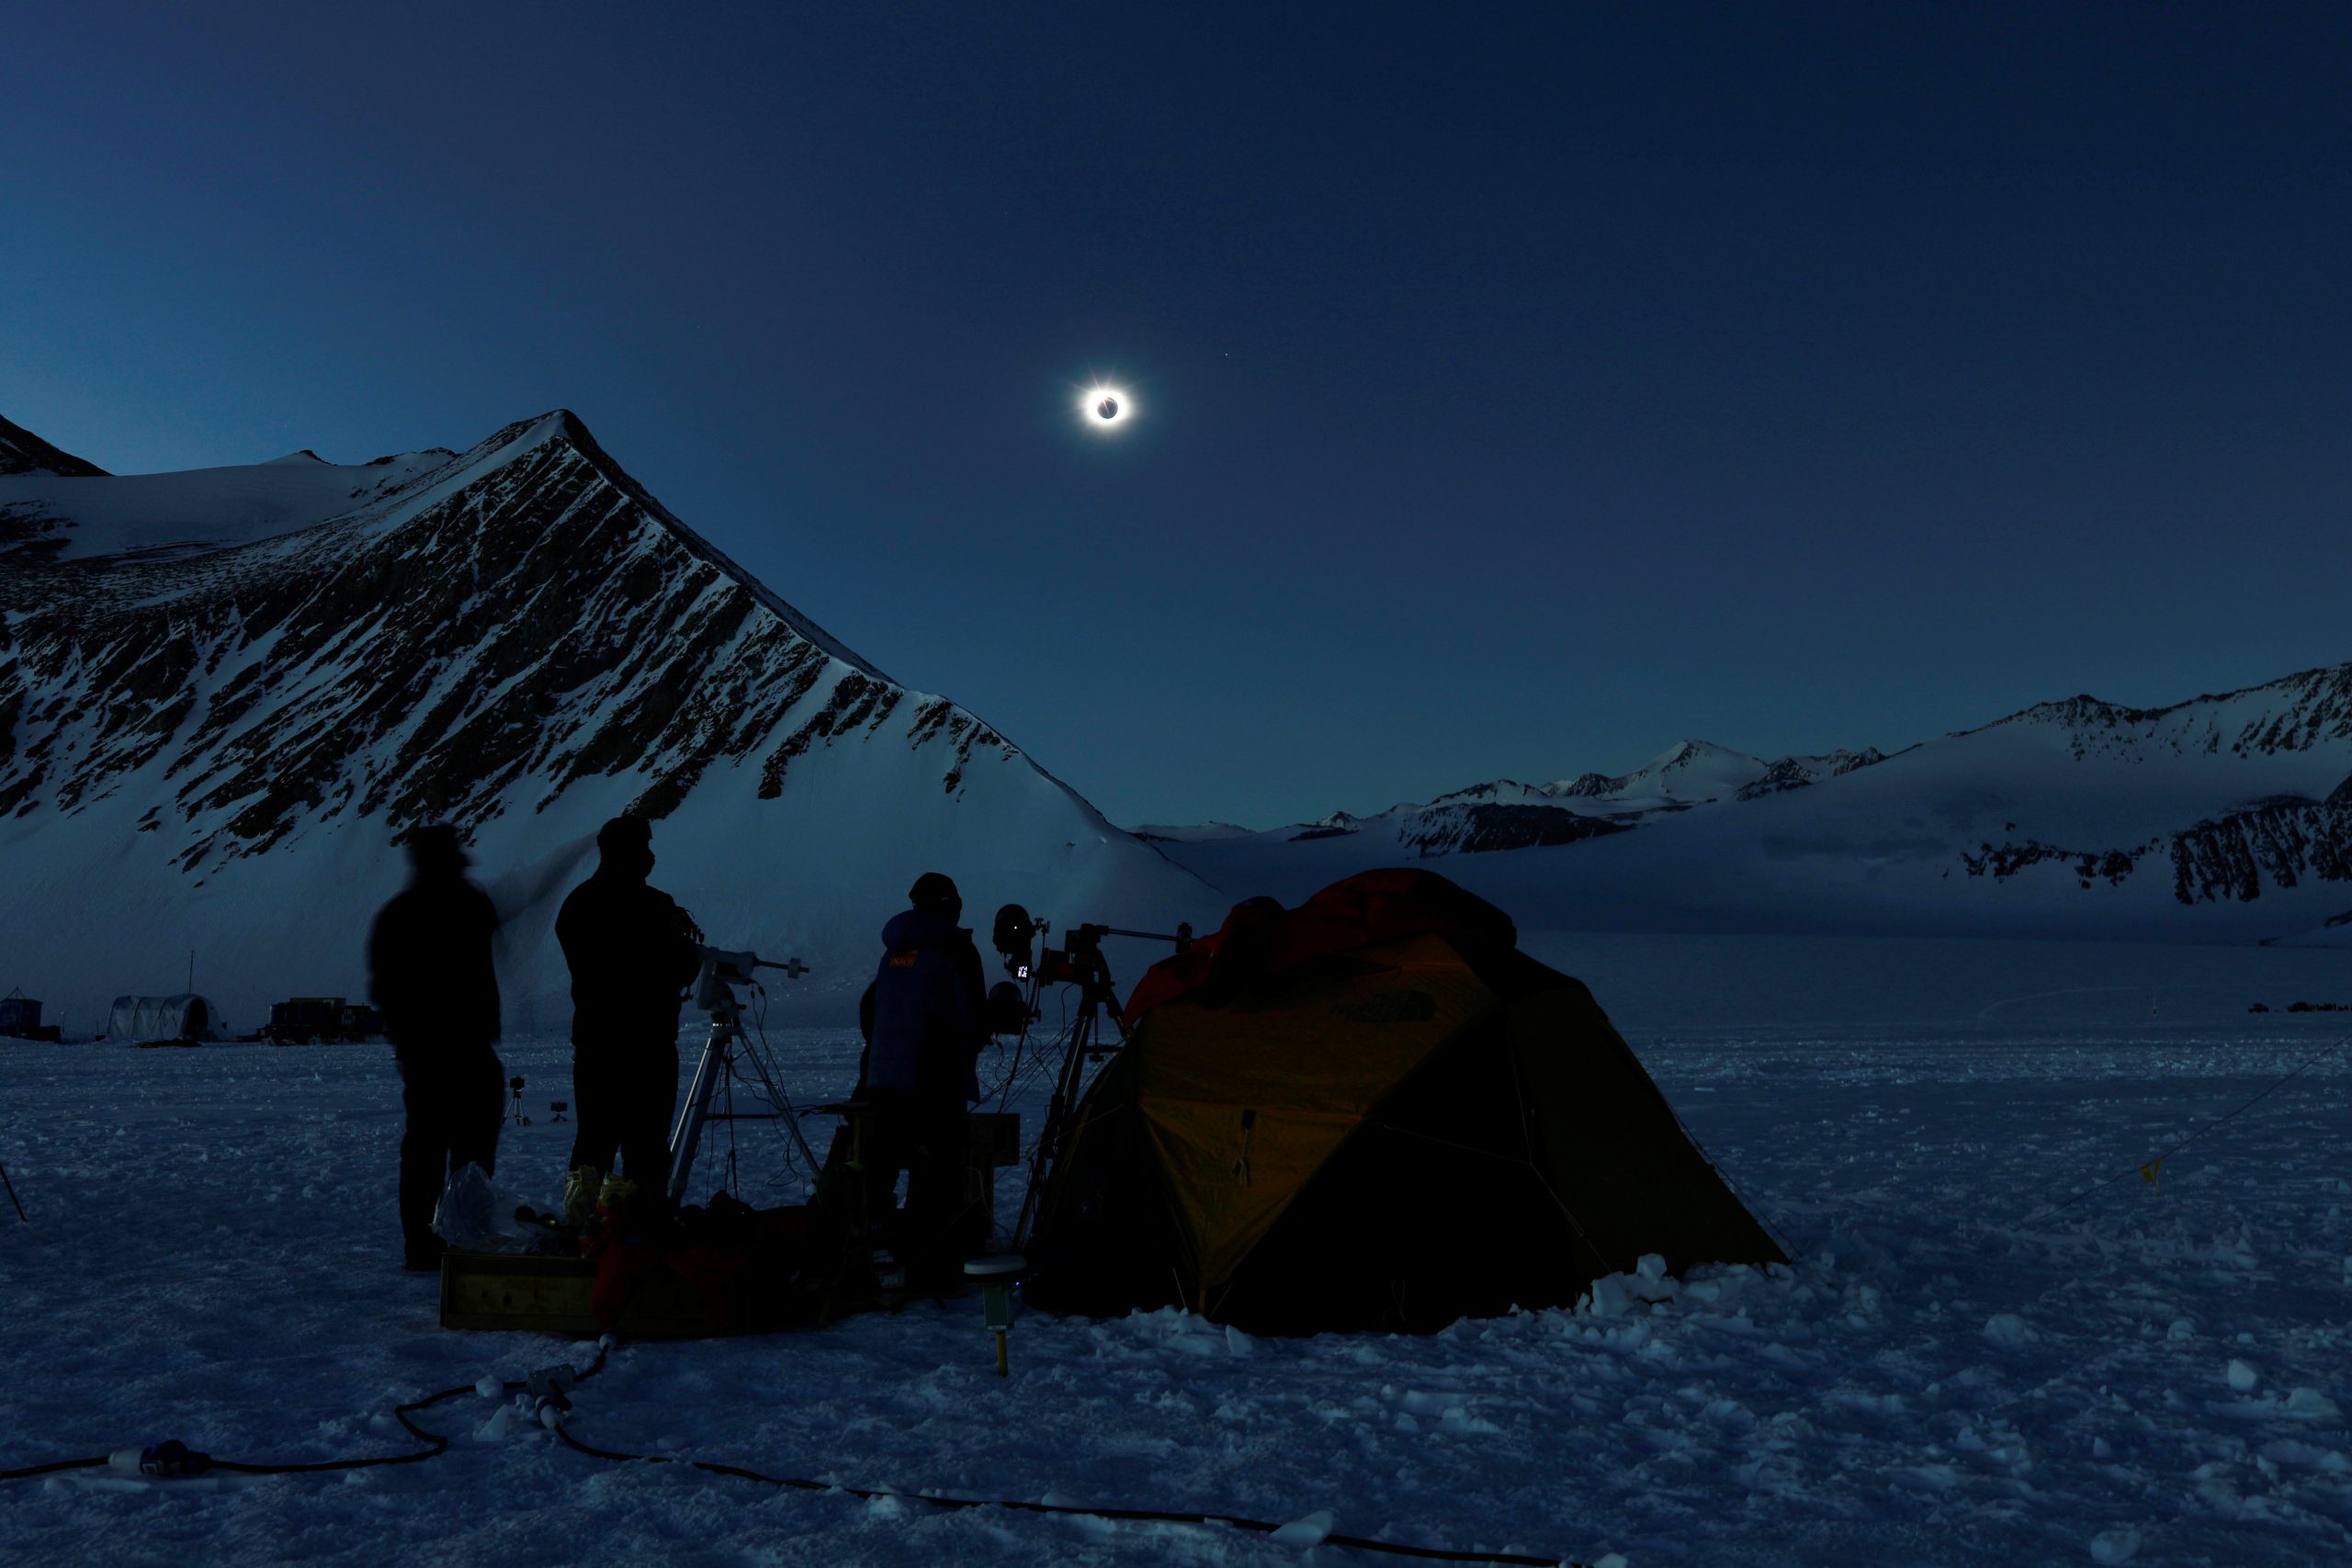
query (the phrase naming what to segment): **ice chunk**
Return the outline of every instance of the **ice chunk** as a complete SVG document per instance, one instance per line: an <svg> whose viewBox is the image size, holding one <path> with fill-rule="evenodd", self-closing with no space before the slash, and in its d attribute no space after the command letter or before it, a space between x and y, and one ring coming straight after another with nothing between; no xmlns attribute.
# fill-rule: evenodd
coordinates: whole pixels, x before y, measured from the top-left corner
<svg viewBox="0 0 2352 1568"><path fill-rule="evenodd" d="M2094 1562L2103 1564L2123 1563L2135 1555L2141 1543L2138 1532L2130 1527L2118 1527L2101 1532L2093 1539L2088 1548Z"/></svg>
<svg viewBox="0 0 2352 1568"><path fill-rule="evenodd" d="M1998 1344L2012 1348L2022 1347L2034 1341L2039 1337L2021 1316L2012 1314L1996 1314L1987 1320L1983 1331L1985 1337Z"/></svg>
<svg viewBox="0 0 2352 1568"><path fill-rule="evenodd" d="M2226 1364L2225 1376L2230 1389L2242 1393L2251 1393L2259 1385L2260 1375L2255 1367L2244 1359L2233 1359Z"/></svg>
<svg viewBox="0 0 2352 1568"><path fill-rule="evenodd" d="M1579 1307L1593 1316L1605 1317L1622 1315L1633 1306L1634 1303L1620 1275L1609 1275L1593 1280L1589 1295L1579 1302Z"/></svg>
<svg viewBox="0 0 2352 1568"><path fill-rule="evenodd" d="M1305 1548L1316 1546L1328 1538L1334 1529L1335 1516L1331 1510L1319 1510L1303 1517L1283 1525L1271 1533L1270 1540L1283 1545Z"/></svg>
<svg viewBox="0 0 2352 1568"><path fill-rule="evenodd" d="M2322 1419L2334 1419L2342 1415L2338 1404L2320 1392L2307 1387L2298 1387L2291 1390L2286 1403L2286 1409L2290 1415Z"/></svg>

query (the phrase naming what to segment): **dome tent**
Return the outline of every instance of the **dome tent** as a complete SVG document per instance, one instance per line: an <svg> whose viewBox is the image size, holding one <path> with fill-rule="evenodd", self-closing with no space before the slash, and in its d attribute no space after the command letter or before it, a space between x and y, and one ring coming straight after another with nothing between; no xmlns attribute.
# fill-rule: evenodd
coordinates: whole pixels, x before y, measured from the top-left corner
<svg viewBox="0 0 2352 1568"><path fill-rule="evenodd" d="M190 992L168 997L125 996L115 998L110 1010L106 1039L138 1042L167 1040L218 1040L222 1038L220 1011L207 998Z"/></svg>
<svg viewBox="0 0 2352 1568"><path fill-rule="evenodd" d="M1690 1142L1668 1103L1583 985L1517 952L1515 927L1502 912L1430 872L1389 869L1346 878L1291 911L1261 898L1237 907L1220 932L1148 972L1128 1003L1129 1037L1080 1100L1047 1178L1032 1245L1029 1300L1046 1310L1109 1314L1175 1303L1250 1331L1433 1330L1462 1316L1572 1303L1598 1276L1634 1269L1642 1254L1661 1253L1674 1272L1702 1262L1785 1262L1784 1254Z"/></svg>

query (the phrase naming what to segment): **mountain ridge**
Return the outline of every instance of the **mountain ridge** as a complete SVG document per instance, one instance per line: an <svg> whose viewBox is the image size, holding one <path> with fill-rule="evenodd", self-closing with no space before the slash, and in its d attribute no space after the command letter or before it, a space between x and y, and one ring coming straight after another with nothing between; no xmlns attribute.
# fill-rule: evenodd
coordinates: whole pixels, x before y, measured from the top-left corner
<svg viewBox="0 0 2352 1568"><path fill-rule="evenodd" d="M1529 926L1629 920L1658 930L1826 930L1973 935L2023 931L2181 940L2303 940L2342 911L2341 882L2352 881L2352 663L2311 668L2234 691L2142 709L2082 696L2048 702L1885 754L1873 748L1768 762L1706 742L1682 741L1624 775L1580 774L1545 786L1495 780L1364 818L1346 814L1242 835L1160 828L1162 851L1227 891L1295 897L1372 863L1424 863L1505 904ZM1658 787L1679 774L1698 782L1694 790Z"/></svg>
<svg viewBox="0 0 2352 1568"><path fill-rule="evenodd" d="M62 450L35 434L0 415L0 476L43 474L62 477L107 477L107 471L86 459Z"/></svg>
<svg viewBox="0 0 2352 1568"><path fill-rule="evenodd" d="M398 885L391 842L425 820L457 825L486 868L575 865L602 819L627 809L655 819L657 852L707 890L690 899L718 940L795 947L829 968L822 993L843 987L916 871L941 868L1002 885L1001 897L1135 925L1212 915L1215 897L1191 874L1121 830L990 726L945 697L895 683L662 507L563 409L505 425L465 451L393 466L338 515L215 547L0 558L0 848L34 897L0 914L0 950L78 979L85 996L138 986L99 978L105 951L205 944L243 1017L268 993L358 992L353 970L367 912L345 895ZM204 497L250 483L252 468L178 475L57 481ZM515 960L521 993L556 1006L563 985L545 945ZM119 888L92 886L91 865L109 865Z"/></svg>

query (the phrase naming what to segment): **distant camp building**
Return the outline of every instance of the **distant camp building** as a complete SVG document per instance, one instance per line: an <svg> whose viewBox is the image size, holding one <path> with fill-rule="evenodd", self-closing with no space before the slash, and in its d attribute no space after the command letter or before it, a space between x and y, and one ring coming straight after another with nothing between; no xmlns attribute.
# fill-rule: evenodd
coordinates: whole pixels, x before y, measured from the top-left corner
<svg viewBox="0 0 2352 1568"><path fill-rule="evenodd" d="M1585 986L1521 953L1509 916L1435 874L1395 869L1350 877L1289 911L1264 898L1237 906L1220 932L1150 970L1128 1002L1129 1038L1081 1099L1040 1201L1027 1299L1048 1310L1110 1315L1174 1303L1251 1331L1434 1330L1461 1317L1573 1303L1599 1276L1635 1270L1644 1254L1661 1254L1675 1273L1703 1262L1784 1263L1784 1253L1708 1163Z"/></svg>
<svg viewBox="0 0 2352 1568"><path fill-rule="evenodd" d="M113 999L106 1039L135 1043L213 1041L225 1037L219 1009L207 998L190 992L166 997L122 996Z"/></svg>
<svg viewBox="0 0 2352 1568"><path fill-rule="evenodd" d="M36 1041L57 1041L62 1037L59 1026L41 1024L42 1002L26 997L20 987L12 989L5 998L0 998L0 1037Z"/></svg>

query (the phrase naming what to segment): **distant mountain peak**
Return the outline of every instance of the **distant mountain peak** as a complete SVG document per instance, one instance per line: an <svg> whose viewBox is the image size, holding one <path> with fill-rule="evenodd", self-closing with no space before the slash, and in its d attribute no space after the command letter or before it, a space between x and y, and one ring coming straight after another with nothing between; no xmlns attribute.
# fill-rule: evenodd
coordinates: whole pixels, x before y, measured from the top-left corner
<svg viewBox="0 0 2352 1568"><path fill-rule="evenodd" d="M4 417L0 417L0 475L46 474L67 478L87 478L107 477L107 471L83 458L64 451Z"/></svg>
<svg viewBox="0 0 2352 1568"><path fill-rule="evenodd" d="M488 454L499 462L514 461L551 443L561 443L579 454L596 472L673 533L693 552L745 588L765 608L783 618L795 631L835 659L873 678L890 682L889 676L773 591L662 503L602 447L581 418L570 409L559 408L532 419L514 422L501 429L458 461L471 467L476 454Z"/></svg>
<svg viewBox="0 0 2352 1568"><path fill-rule="evenodd" d="M945 697L901 687L818 628L649 495L568 410L511 423L468 449L343 466L300 455L282 462L65 481L47 473L0 478L0 520L28 537L0 556L9 657L0 660L0 809L12 886L43 890L0 910L0 952L85 994L103 997L122 951L172 951L201 933L213 981L243 1006L348 974L363 948L368 896L398 881L396 841L417 822L449 822L541 917L616 811L660 821L662 862L713 934L799 953L849 995L898 888L926 865L1018 892L1057 915L1114 911L1138 922L1204 916L1207 889L1156 851L1128 839L1009 740ZM526 998L561 997L560 955L546 942L511 955Z"/></svg>

